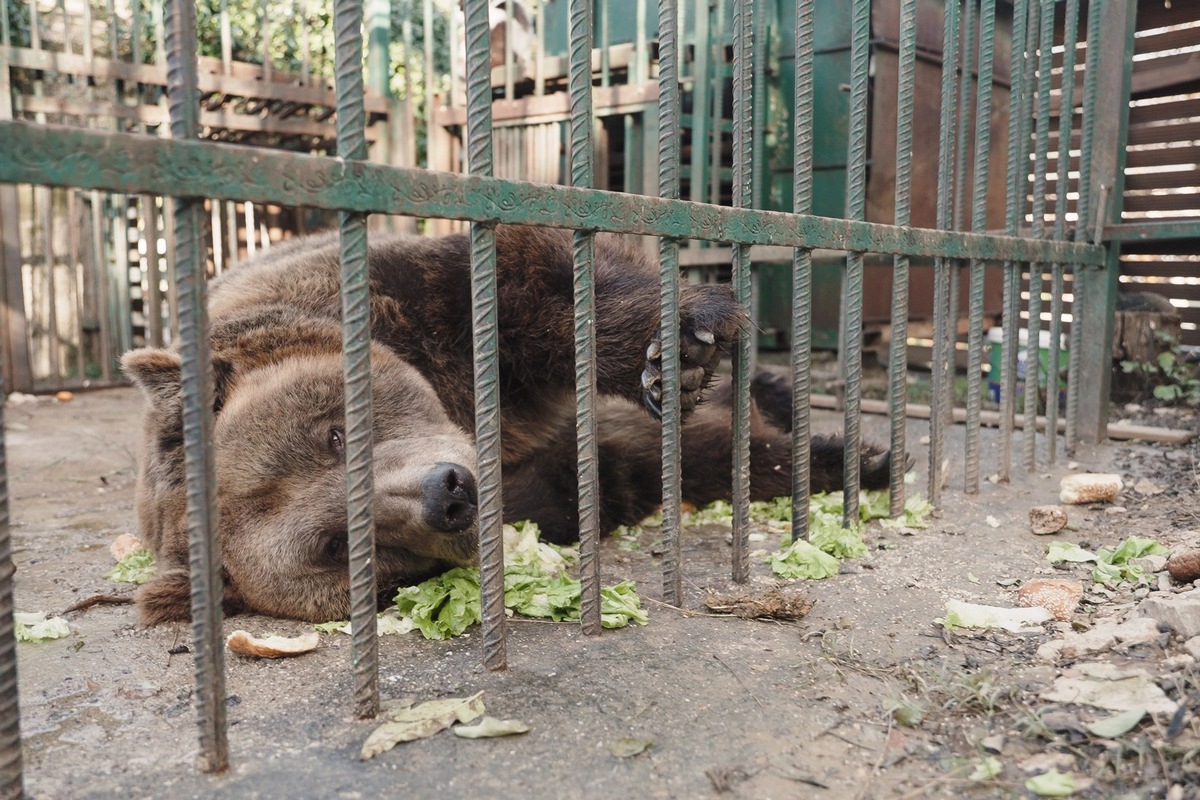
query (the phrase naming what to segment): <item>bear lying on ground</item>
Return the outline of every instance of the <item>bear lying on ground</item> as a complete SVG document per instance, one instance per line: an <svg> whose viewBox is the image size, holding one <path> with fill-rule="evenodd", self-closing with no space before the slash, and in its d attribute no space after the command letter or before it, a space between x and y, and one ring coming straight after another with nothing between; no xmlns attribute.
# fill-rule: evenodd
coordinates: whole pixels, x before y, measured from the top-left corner
<svg viewBox="0 0 1200 800"><path fill-rule="evenodd" d="M329 235L290 242L212 282L209 303L215 387L214 440L225 609L315 621L347 618L349 610L338 245ZM473 383L468 237L464 236L375 238L370 246L376 566L381 595L477 559ZM497 230L499 344L504 518L535 520L549 541L578 537L575 429L571 234L556 230L500 226ZM614 238L599 236L595 264L597 379L602 531L639 522L661 503L659 295L658 268ZM142 536L157 558L158 574L137 596L141 617L148 625L190 617L179 355L175 350L147 348L126 353L122 367L148 398L136 500ZM699 505L730 495L731 419L728 386L713 388L714 401L701 405L720 359L748 319L725 286L681 285L683 499ZM756 379L751 431L752 497L765 499L790 493L790 392L784 384L763 375ZM825 492L841 488L843 469L840 439L816 437L813 449L812 489ZM888 455L865 448L861 480L867 489L887 486Z"/></svg>

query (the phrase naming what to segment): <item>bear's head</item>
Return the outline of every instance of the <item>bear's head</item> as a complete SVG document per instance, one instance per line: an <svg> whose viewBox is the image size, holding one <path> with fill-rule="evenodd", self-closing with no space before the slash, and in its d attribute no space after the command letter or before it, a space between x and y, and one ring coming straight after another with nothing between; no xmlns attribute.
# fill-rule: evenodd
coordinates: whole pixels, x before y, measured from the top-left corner
<svg viewBox="0 0 1200 800"><path fill-rule="evenodd" d="M240 332L235 347L226 347L214 336L215 419L212 437L226 610L248 610L313 622L348 618L349 599L343 369L337 325L295 341L258 329ZM475 451L472 437L450 421L429 382L390 350L376 344L371 351L374 468L373 483L377 583L381 591L418 581L451 567L475 564L477 557ZM180 362L176 351L148 348L127 353L122 362L125 371L144 392L148 403L136 501L143 536L156 555L159 573L137 596L142 618L149 624L189 618L190 601Z"/></svg>

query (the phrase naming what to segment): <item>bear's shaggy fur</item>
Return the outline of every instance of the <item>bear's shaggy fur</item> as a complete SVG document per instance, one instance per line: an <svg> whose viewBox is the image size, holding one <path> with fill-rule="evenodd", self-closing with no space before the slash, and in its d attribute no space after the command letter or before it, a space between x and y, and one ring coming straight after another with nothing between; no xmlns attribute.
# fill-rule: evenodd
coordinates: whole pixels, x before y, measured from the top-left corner
<svg viewBox="0 0 1200 800"><path fill-rule="evenodd" d="M217 279L211 287L209 307L215 385L214 441L225 608L314 621L347 618L349 607L338 248L335 236L295 240ZM377 581L383 593L477 559L473 386L468 238L455 235L373 239L370 252ZM501 226L497 230L500 381L504 518L534 519L551 541L577 537L571 235L562 231ZM636 252L603 235L596 246L596 337L602 529L637 523L661 503L660 424L635 403L656 412L661 394L658 271ZM127 353L122 366L148 398L137 501L142 536L157 558L160 572L137 597L145 623L185 619L190 615L179 356L172 350L146 348ZM717 385L713 402L700 405L720 358L748 319L725 286L681 285L684 499L700 505L729 494L731 459L729 389ZM752 411L751 485L754 498L769 498L790 493L790 391L765 376L754 383L762 408ZM843 469L840 440L814 439L813 490L840 489ZM862 473L865 487L886 486L887 454L865 452Z"/></svg>

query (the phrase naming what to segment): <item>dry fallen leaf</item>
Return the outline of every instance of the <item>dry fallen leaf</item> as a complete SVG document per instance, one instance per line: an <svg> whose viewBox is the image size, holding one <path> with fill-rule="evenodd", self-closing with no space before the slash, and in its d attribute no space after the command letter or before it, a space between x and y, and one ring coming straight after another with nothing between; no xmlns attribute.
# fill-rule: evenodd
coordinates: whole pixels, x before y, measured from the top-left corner
<svg viewBox="0 0 1200 800"><path fill-rule="evenodd" d="M145 547L137 537L129 533L124 533L115 538L110 547L110 551L115 561L120 562L130 553Z"/></svg>
<svg viewBox="0 0 1200 800"><path fill-rule="evenodd" d="M406 702L391 705L385 704L387 715L392 720L375 728L364 743L360 753L360 760L366 760L391 749L400 743L429 737L451 726L454 722L469 723L483 715L485 711L481 691L468 698L451 698L423 703L409 707Z"/></svg>
<svg viewBox="0 0 1200 800"><path fill-rule="evenodd" d="M611 745L610 751L616 758L627 758L635 756L643 752L652 745L652 739L644 739L631 737L627 737L618 740Z"/></svg>
<svg viewBox="0 0 1200 800"><path fill-rule="evenodd" d="M263 638L256 638L244 630L237 630L230 634L226 641L227 649L236 654L251 657L276 658L297 656L315 650L319 641L319 633L310 632L297 637L274 636Z"/></svg>
<svg viewBox="0 0 1200 800"><path fill-rule="evenodd" d="M522 721L514 719L502 720L485 715L479 722L473 725L459 725L453 728L453 733L457 736L464 738L491 738L525 733L530 730L529 726Z"/></svg>

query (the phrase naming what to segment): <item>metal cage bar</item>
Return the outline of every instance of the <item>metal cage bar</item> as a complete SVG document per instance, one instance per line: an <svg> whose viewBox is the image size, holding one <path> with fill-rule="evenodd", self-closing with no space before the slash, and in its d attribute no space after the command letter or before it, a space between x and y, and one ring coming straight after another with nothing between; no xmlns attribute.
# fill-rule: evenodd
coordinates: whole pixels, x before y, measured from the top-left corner
<svg viewBox="0 0 1200 800"><path fill-rule="evenodd" d="M489 671L507 669L505 625L501 479L501 441L499 395L496 247L495 224L485 220L472 222L470 236L473 321L475 409L479 510L480 570L484 664ZM468 170L473 175L490 177L493 173L493 150L488 5L487 0L466 0Z"/></svg>
<svg viewBox="0 0 1200 800"><path fill-rule="evenodd" d="M975 232L985 231L987 223L987 191L991 137L992 86L994 71L995 0L982 0L979 13L978 89L976 99L972 213L970 228ZM978 493L980 486L980 442L981 382L985 277L985 263L978 259L971 259L969 270L969 302L967 392L964 487L967 494Z"/></svg>
<svg viewBox="0 0 1200 800"><path fill-rule="evenodd" d="M864 253L855 249L847 255L842 312L844 323L844 352L839 354L845 366L843 526L847 528L857 524L859 515L860 456L861 444L860 412L861 398ZM851 70L847 170L846 216L852 220L864 220L866 210L867 122L870 51L870 0L855 0L852 9L850 66Z"/></svg>
<svg viewBox="0 0 1200 800"><path fill-rule="evenodd" d="M935 265L933 316L932 395L931 399L928 486L929 501L935 506L940 505L947 399L951 390L948 379L948 319L951 262L945 258L936 258ZM955 137L955 109L957 93L956 71L958 63L959 16L961 0L947 0L943 21L943 48L938 183L936 210L936 225L942 229L950 228L953 221L953 177Z"/></svg>
<svg viewBox="0 0 1200 800"><path fill-rule="evenodd" d="M1032 201L1031 235L1037 239L1045 236L1046 189L1048 162L1052 51L1054 24L1054 0L1039 0L1038 12L1039 18L1037 84L1037 102ZM1042 306L1043 262L1037 261L1029 263L1027 336L1025 351L1023 450L1025 468L1030 471L1036 469L1037 418L1039 406L1041 310ZM1047 430L1047 437L1055 436L1053 431Z"/></svg>
<svg viewBox="0 0 1200 800"><path fill-rule="evenodd" d="M733 206L748 209L754 204L754 120L754 18L757 13L755 0L734 0L733 111ZM734 345L733 358L733 421L732 498L733 518L732 579L740 584L749 578L749 507L750 485L749 462L750 446L749 435L750 413L749 389L752 355L751 328L742 328ZM750 308L752 298L750 248L740 243L733 246L732 283L735 298L743 308Z"/></svg>
<svg viewBox="0 0 1200 800"><path fill-rule="evenodd" d="M663 600L672 605L682 605L680 519L681 486L681 432L679 301L679 240L664 236L660 242L660 326L662 389L661 409L662 430L663 526ZM677 200L680 192L679 141L680 95L678 80L678 0L659 0L659 72L658 151L659 194L662 199Z"/></svg>
<svg viewBox="0 0 1200 800"><path fill-rule="evenodd" d="M366 213L343 212L339 214L345 408L345 443L352 652L351 656L355 683L355 712L359 718L373 718L379 710L377 613L378 604L375 569L375 535L373 514L371 367L370 356L371 333L367 223ZM337 156L347 160L366 160L362 30L362 0L336 0L334 11L337 105Z"/></svg>
<svg viewBox="0 0 1200 800"><path fill-rule="evenodd" d="M1006 212L1006 232L1016 236L1024 208L1027 171L1025 148L1028 132L1025 124L1028 80L1026 66L1028 46L1030 9L1028 0L1016 0L1014 7L1010 76L1015 98L1010 94L1008 140ZM1014 425L1019 312L1020 259L1006 259L1004 280L1002 366L1000 404L1001 455L998 473L1002 481L1011 479L1012 445Z"/></svg>
<svg viewBox="0 0 1200 800"><path fill-rule="evenodd" d="M578 495L580 538L581 627L586 635L598 634L601 629L600 593L600 524L599 517L600 503L597 447L596 394L595 290L594 277L595 234L578 230L574 236L574 315ZM592 96L591 63L593 10L591 0L573 0L570 4L570 31L571 155L572 185L584 188L593 187Z"/></svg>
<svg viewBox="0 0 1200 800"><path fill-rule="evenodd" d="M204 212L201 200L180 198L175 201L175 256L178 284L182 394L192 620L195 659L196 697L200 730L199 764L202 771L217 772L228 766L228 752L223 653L221 556L216 501L215 461L212 449L214 388L207 315L204 246ZM196 139L198 132L199 95L197 90L195 5L181 0L169 2L165 21L167 32L168 96L171 134L174 139Z"/></svg>
<svg viewBox="0 0 1200 800"><path fill-rule="evenodd" d="M809 500L811 481L811 421L810 416L812 325L812 252L806 248L796 248L793 254L792 277L792 343L791 355L793 402L792 461L792 536L794 543L809 535ZM813 176L812 159L814 146L812 125L807 123L813 118L814 98L814 0L796 0L795 19L795 78L793 210L798 214L811 214L813 206Z"/></svg>
<svg viewBox="0 0 1200 800"><path fill-rule="evenodd" d="M1079 0L1067 0L1064 15L1064 47L1060 88L1059 121L1058 127L1059 143L1057 158L1055 217L1053 239L1062 240L1066 238L1067 201L1069 185L1070 146L1074 116L1074 76L1076 60L1077 31L1079 18ZM1051 268L1051 323L1048 359L1046 423L1047 437L1047 461L1052 464L1057 460L1060 373L1060 352L1063 320L1064 266L1061 262L1053 262Z"/></svg>
<svg viewBox="0 0 1200 800"><path fill-rule="evenodd" d="M905 496L907 397L907 327L909 307L909 257L897 254L893 259L893 277L889 366L890 458L889 494L890 502L889 513L896 518L904 512ZM894 224L906 227L911 221L913 135L912 131L915 101L916 27L917 0L902 0L900 12L897 94L897 125Z"/></svg>
<svg viewBox="0 0 1200 800"><path fill-rule="evenodd" d="M1093 45L1100 41L1102 14L1098 4L1089 3L1087 23L1087 61L1085 65L1083 106L1081 120L1077 213L1074 239L1077 243L1087 241L1091 217L1091 205L1092 153L1095 136L1096 118L1095 112L1099 80ZM1065 447L1068 454L1074 454L1079 440L1081 358L1083 346L1083 329L1082 320L1086 312L1080 288L1082 270L1076 269L1074 275L1071 328L1068 349L1068 376Z"/></svg>

